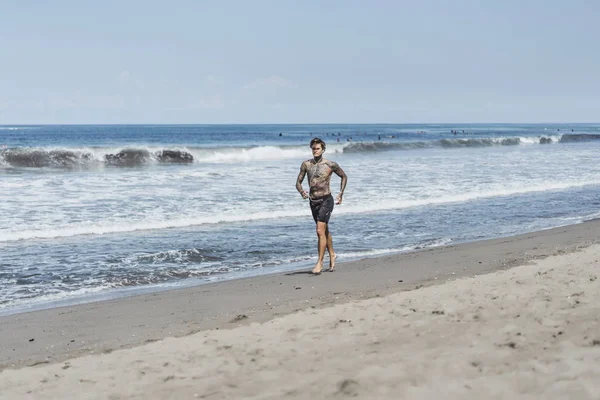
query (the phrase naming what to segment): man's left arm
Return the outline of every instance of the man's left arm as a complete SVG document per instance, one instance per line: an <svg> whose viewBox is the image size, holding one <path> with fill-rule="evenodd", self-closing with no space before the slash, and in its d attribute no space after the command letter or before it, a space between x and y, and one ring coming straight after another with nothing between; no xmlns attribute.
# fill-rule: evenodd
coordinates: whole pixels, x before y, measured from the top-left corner
<svg viewBox="0 0 600 400"><path fill-rule="evenodd" d="M341 167L337 163L333 162L332 161L331 167L333 172L339 176L341 178L341 182L340 191L337 196L336 200L336 204L341 204L343 199L343 195L347 182L347 176Z"/></svg>

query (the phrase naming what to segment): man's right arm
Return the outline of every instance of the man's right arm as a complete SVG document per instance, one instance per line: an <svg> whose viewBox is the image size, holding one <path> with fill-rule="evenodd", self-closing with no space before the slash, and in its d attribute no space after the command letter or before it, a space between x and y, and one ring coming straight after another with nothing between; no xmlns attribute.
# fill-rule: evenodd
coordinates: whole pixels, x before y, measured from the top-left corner
<svg viewBox="0 0 600 400"><path fill-rule="evenodd" d="M308 196L308 195L304 190L302 186L302 183L307 172L306 166L304 162L301 165L300 171L297 180L296 184L296 188L305 200Z"/></svg>

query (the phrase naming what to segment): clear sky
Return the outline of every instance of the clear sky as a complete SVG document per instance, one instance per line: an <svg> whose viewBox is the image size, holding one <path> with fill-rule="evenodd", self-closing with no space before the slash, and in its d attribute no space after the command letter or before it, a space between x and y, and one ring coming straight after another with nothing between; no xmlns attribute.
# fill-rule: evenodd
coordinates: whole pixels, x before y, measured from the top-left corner
<svg viewBox="0 0 600 400"><path fill-rule="evenodd" d="M361 123L493 122L600 122L600 0L429 0L395 1L311 0L169 1L139 0L4 0L0 2L0 124L85 123Z"/></svg>

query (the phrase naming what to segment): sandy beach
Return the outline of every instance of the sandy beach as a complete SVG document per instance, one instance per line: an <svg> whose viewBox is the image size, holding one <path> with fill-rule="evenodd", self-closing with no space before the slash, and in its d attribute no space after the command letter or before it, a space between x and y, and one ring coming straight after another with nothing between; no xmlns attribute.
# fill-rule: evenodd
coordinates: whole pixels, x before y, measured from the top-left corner
<svg viewBox="0 0 600 400"><path fill-rule="evenodd" d="M76 399L185 398L393 398L479 398L600 399L600 308L596 300L600 294L600 221L586 223L515 236L339 264L337 272L312 277L304 273L278 274L116 300L0 317L0 398Z"/></svg>

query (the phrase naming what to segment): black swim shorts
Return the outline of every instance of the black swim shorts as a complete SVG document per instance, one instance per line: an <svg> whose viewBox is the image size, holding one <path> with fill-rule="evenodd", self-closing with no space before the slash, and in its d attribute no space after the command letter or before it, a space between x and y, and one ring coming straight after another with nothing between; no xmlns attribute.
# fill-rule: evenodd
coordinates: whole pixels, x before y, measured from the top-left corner
<svg viewBox="0 0 600 400"><path fill-rule="evenodd" d="M330 194L317 198L310 198L310 205L313 217L316 223L318 221L328 223L332 212L334 207L334 200L332 195Z"/></svg>

